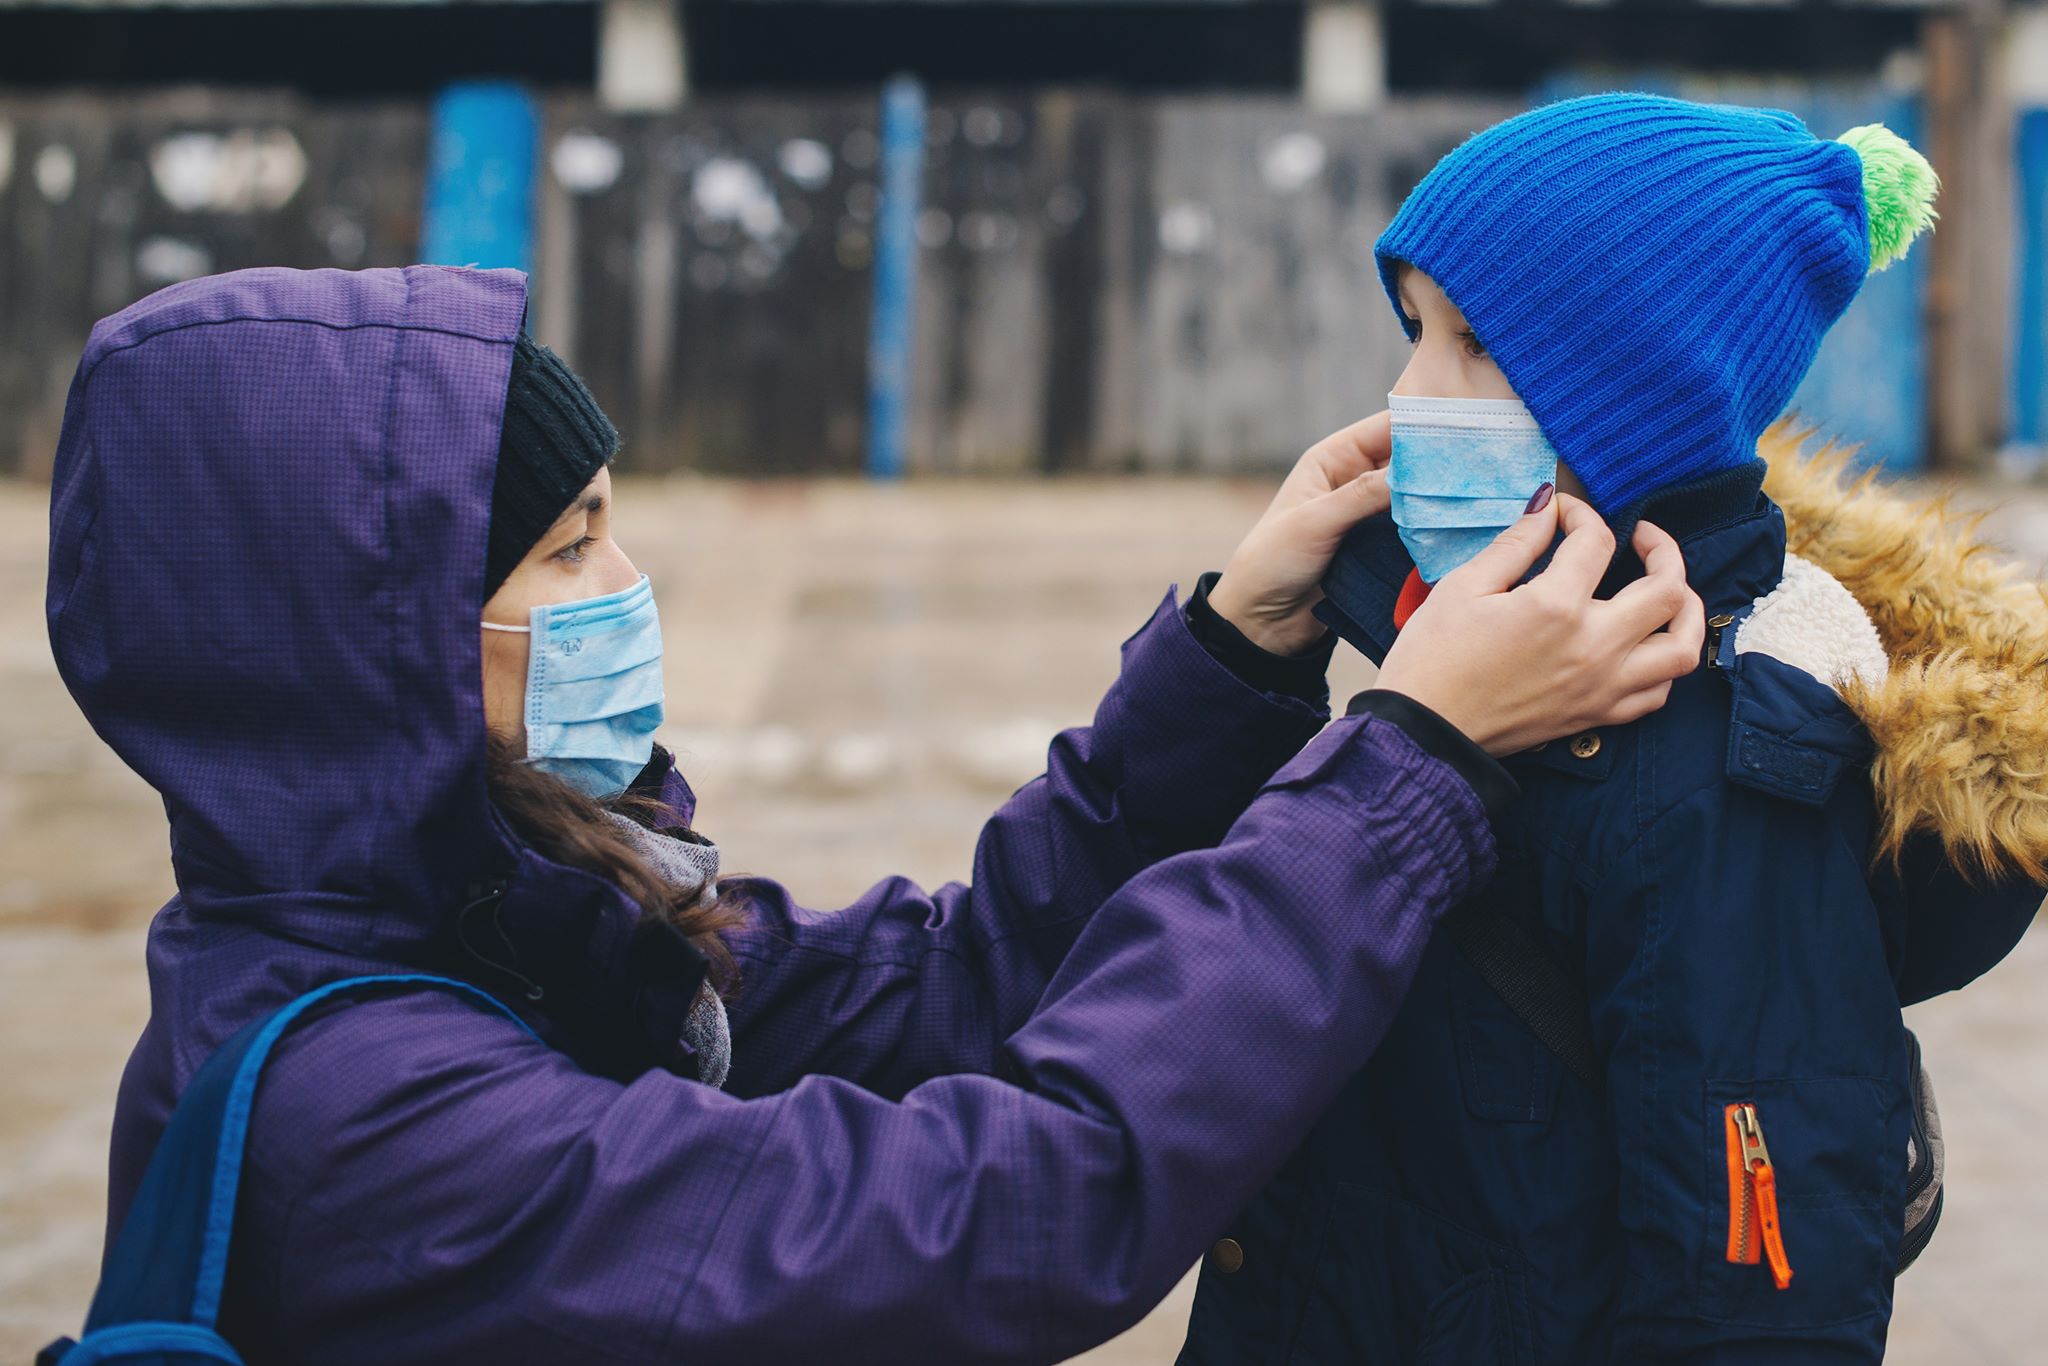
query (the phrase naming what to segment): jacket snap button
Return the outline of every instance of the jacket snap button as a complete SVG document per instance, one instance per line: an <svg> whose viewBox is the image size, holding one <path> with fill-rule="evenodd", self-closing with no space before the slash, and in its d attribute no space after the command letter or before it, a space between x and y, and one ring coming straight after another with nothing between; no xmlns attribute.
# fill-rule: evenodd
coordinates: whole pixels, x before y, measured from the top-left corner
<svg viewBox="0 0 2048 1366"><path fill-rule="evenodd" d="M1211 1259L1222 1274L1233 1274L1240 1270L1244 1261L1244 1251L1241 1245L1234 1239L1226 1237L1217 1241L1210 1250Z"/></svg>
<svg viewBox="0 0 2048 1366"><path fill-rule="evenodd" d="M1588 759L1596 755L1601 747L1601 739L1597 733L1587 732L1573 738L1571 742L1571 751L1575 758Z"/></svg>
<svg viewBox="0 0 2048 1366"><path fill-rule="evenodd" d="M1734 623L1734 615L1722 613L1713 617L1706 623L1710 628L1722 629Z"/></svg>

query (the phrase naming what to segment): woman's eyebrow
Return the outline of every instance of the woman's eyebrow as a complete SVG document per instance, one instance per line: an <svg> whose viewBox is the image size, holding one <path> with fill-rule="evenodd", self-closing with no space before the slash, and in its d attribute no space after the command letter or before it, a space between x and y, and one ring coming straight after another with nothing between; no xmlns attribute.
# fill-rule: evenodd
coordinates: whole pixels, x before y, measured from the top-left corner
<svg viewBox="0 0 2048 1366"><path fill-rule="evenodd" d="M549 531L564 529L566 525L579 515L594 515L603 510L606 505L606 496L598 493L591 493L582 496L570 504Z"/></svg>
<svg viewBox="0 0 2048 1366"><path fill-rule="evenodd" d="M549 529L544 538L548 540L569 533L571 523L580 516L594 515L604 509L607 501L605 495L592 493L582 496L571 504Z"/></svg>

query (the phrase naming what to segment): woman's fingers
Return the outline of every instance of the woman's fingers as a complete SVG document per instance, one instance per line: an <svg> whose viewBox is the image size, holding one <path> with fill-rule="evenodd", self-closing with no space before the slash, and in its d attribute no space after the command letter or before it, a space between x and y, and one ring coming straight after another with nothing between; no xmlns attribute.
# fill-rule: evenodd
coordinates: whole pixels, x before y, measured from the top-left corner
<svg viewBox="0 0 2048 1366"><path fill-rule="evenodd" d="M1632 632L1637 639L1667 629L1686 654L1696 657L1704 641L1704 614L1699 599L1686 582L1683 555L1674 539L1660 528L1646 522L1639 523L1631 541L1646 567L1646 575L1621 589L1610 602L1610 609L1620 616L1623 633Z"/></svg>
<svg viewBox="0 0 2048 1366"><path fill-rule="evenodd" d="M1694 671L1700 663L1699 647L1670 634L1660 632L1649 637L1631 649L1615 668L1613 679L1613 689L1624 695L1630 695L1651 687L1671 682Z"/></svg>
<svg viewBox="0 0 2048 1366"><path fill-rule="evenodd" d="M1645 561L1645 576L1605 602L1593 596L1614 561L1615 536L1587 503L1559 495L1547 507L1520 519L1467 565L1447 576L1403 629L1381 666L1380 686L1415 697L1497 756L1588 727L1634 721L1666 704L1674 681L1697 669L1705 628L1700 600L1685 583L1683 557L1674 541L1658 527L1644 525L1631 540ZM1523 588L1514 588L1562 529L1564 537L1543 573Z"/></svg>
<svg viewBox="0 0 2048 1366"><path fill-rule="evenodd" d="M1210 606L1255 643L1275 653L1296 653L1328 632L1311 614L1322 595L1319 585L1339 544L1355 525L1387 510L1391 502L1384 468L1390 433L1384 412L1347 427L1306 452L1229 559L1209 596Z"/></svg>
<svg viewBox="0 0 2048 1366"><path fill-rule="evenodd" d="M1613 559L1615 542L1611 529L1587 502L1560 492L1555 500L1560 506L1559 519L1565 537L1538 581L1577 600L1590 598L1606 573Z"/></svg>
<svg viewBox="0 0 2048 1366"><path fill-rule="evenodd" d="M1684 570L1682 552L1674 538L1660 527L1646 520L1639 520L1631 537L1632 545L1651 576L1674 571L1683 579Z"/></svg>
<svg viewBox="0 0 2048 1366"><path fill-rule="evenodd" d="M1612 705L1607 716L1595 721L1594 725L1620 725L1639 720L1662 708L1668 700L1672 684L1667 681L1627 695Z"/></svg>
<svg viewBox="0 0 2048 1366"><path fill-rule="evenodd" d="M1310 501L1339 490L1367 471L1384 469L1391 457L1390 417L1385 411L1354 423L1315 443L1303 453L1276 491L1261 521L1285 514Z"/></svg>
<svg viewBox="0 0 2048 1366"><path fill-rule="evenodd" d="M1333 490L1368 470L1384 469L1391 457L1391 437L1390 412L1383 410L1330 435L1312 449L1311 454L1325 471Z"/></svg>
<svg viewBox="0 0 2048 1366"><path fill-rule="evenodd" d="M1553 542L1559 522L1561 496L1553 495L1542 508L1524 515L1498 535L1495 540L1464 565L1444 577L1441 586L1451 587L1453 591L1477 596L1507 592L1520 582Z"/></svg>
<svg viewBox="0 0 2048 1366"><path fill-rule="evenodd" d="M1637 640L1670 626L1686 624L1691 591L1682 576L1653 575L1641 578L1627 585L1601 607L1614 622L1616 632L1626 639Z"/></svg>
<svg viewBox="0 0 2048 1366"><path fill-rule="evenodd" d="M1391 503L1385 470L1365 470L1341 485L1303 503L1286 516L1299 524L1295 529L1304 547L1320 551L1326 548L1333 553L1337 544L1358 522L1387 510Z"/></svg>

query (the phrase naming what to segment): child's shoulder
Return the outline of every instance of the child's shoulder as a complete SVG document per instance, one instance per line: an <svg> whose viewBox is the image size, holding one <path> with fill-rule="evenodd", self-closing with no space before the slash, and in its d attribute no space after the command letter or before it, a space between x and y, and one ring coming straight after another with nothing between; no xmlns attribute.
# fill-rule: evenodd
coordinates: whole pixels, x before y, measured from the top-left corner
<svg viewBox="0 0 2048 1366"><path fill-rule="evenodd" d="M1871 740L1840 690L1884 682L1888 662L1868 614L1842 584L1814 565L1789 556L1781 584L1738 611L1719 617L1706 664L1674 686L1666 706L1637 722L1569 737L1508 761L1523 791L1521 833L1531 845L1570 859L1590 878L1633 846L1648 828L1694 813L1702 818L1727 805L1825 807L1870 757Z"/></svg>

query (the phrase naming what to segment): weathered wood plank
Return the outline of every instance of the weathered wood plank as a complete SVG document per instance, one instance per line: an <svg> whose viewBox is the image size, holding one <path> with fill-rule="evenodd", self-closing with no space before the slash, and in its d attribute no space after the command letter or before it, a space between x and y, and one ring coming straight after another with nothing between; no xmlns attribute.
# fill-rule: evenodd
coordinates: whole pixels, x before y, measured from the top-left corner
<svg viewBox="0 0 2048 1366"><path fill-rule="evenodd" d="M165 284L191 276L258 265L357 267L406 263L416 249L426 130L425 106L412 102L313 105L286 95L219 94L195 90L132 97L66 94L0 100L9 173L0 179L0 467L40 476L49 466L70 378L92 322Z"/></svg>
<svg viewBox="0 0 2048 1366"><path fill-rule="evenodd" d="M707 97L674 114L632 116L601 113L584 101L553 100L544 118L537 332L562 349L592 385L625 434L624 468L766 474L858 470L861 457L875 116L870 100Z"/></svg>

